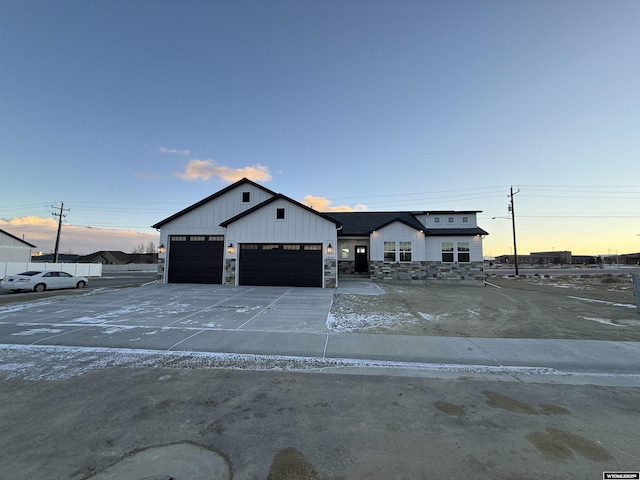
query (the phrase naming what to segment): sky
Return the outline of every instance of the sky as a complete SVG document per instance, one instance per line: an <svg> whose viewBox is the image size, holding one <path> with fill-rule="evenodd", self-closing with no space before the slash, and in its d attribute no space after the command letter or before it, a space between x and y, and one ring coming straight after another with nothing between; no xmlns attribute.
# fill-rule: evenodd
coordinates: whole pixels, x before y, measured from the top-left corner
<svg viewBox="0 0 640 480"><path fill-rule="evenodd" d="M569 249L575 254L620 254L640 251L640 28L640 3L636 0L435 1L427 0L237 0L233 1L101 0L0 0L0 228L33 244L46 254L54 250L59 209L65 203L59 252L85 254L100 250L132 251L137 245L160 241L152 225L244 177L320 210L479 210L478 222L489 234L484 240L485 257L512 253L513 241L508 207L513 186L518 253Z"/></svg>

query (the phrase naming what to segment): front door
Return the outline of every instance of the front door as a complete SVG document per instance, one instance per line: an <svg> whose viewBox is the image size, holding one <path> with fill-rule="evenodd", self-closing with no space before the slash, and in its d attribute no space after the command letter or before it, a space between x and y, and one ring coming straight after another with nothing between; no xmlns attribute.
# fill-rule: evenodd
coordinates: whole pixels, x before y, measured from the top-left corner
<svg viewBox="0 0 640 480"><path fill-rule="evenodd" d="M364 274L368 273L368 263L367 246L355 246L355 273L364 273Z"/></svg>

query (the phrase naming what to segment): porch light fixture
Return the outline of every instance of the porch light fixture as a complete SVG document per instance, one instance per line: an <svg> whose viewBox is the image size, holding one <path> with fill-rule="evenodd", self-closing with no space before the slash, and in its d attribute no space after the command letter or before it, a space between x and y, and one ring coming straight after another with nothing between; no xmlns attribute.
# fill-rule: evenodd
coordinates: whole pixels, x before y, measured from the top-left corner
<svg viewBox="0 0 640 480"><path fill-rule="evenodd" d="M166 250L164 245L162 244L158 246L157 249L158 254L164 254Z"/></svg>
<svg viewBox="0 0 640 480"><path fill-rule="evenodd" d="M231 252L232 254L234 250L234 246L233 243L230 243L227 248L227 252L231 254Z"/></svg>
<svg viewBox="0 0 640 480"><path fill-rule="evenodd" d="M327 254L331 255L333 253L333 249L332 244L329 243L327 247Z"/></svg>

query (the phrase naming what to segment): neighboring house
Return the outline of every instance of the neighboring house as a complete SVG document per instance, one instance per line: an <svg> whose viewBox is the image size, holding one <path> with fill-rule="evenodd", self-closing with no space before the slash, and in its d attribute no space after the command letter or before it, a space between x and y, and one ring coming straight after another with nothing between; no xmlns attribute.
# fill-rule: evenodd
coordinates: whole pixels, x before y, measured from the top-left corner
<svg viewBox="0 0 640 480"><path fill-rule="evenodd" d="M32 255L31 262L36 263L53 263L55 255L53 254L42 254L40 255ZM78 257L78 254L58 254L58 263L75 263Z"/></svg>
<svg viewBox="0 0 640 480"><path fill-rule="evenodd" d="M37 247L5 231L0 229L0 262L31 262L31 250Z"/></svg>
<svg viewBox="0 0 640 480"><path fill-rule="evenodd" d="M77 257L75 261L78 263L90 263L113 264L126 264L131 263L130 256L122 251L100 251Z"/></svg>
<svg viewBox="0 0 640 480"><path fill-rule="evenodd" d="M435 280L458 283L482 283L484 279L482 248L482 237L488 233L476 225L476 211L368 212L320 213L284 195L272 191L247 179L243 179L154 225L160 232L160 243L167 248L163 281L170 283L207 283L235 285L278 285L334 288L342 275L363 275L373 279L422 283Z"/></svg>

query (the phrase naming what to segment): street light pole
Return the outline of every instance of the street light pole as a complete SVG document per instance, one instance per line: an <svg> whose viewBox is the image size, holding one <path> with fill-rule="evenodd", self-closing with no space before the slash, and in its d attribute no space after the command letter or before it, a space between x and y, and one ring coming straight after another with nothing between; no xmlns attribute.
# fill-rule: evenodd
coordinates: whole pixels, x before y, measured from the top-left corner
<svg viewBox="0 0 640 480"><path fill-rule="evenodd" d="M518 266L517 249L516 234L515 219L514 202L513 198L515 194L519 193L519 189L516 193L513 192L513 188L511 185L510 192L510 205L512 225L513 239L514 259L515 271L515 275L518 276L519 274Z"/></svg>

